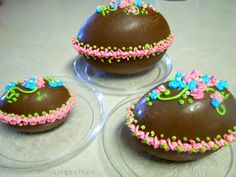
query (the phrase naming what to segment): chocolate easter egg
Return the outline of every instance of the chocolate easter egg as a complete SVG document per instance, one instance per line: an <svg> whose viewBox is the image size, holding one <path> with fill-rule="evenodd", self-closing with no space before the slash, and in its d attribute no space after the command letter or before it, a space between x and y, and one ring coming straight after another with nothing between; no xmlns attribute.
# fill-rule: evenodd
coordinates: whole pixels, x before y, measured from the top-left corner
<svg viewBox="0 0 236 177"><path fill-rule="evenodd" d="M89 17L79 31L77 36L73 40L73 46L80 54L86 57L89 64L102 71L118 74L133 74L147 70L154 66L163 56L168 48L173 43L173 34L171 34L168 23L162 15L149 3L145 3L141 1L130 1L126 0L120 1L112 1L110 5L97 7L96 13Z"/></svg>
<svg viewBox="0 0 236 177"><path fill-rule="evenodd" d="M22 81L16 82L10 82L6 87L5 93L1 96L0 103L0 119L2 122L7 124L22 132L39 132L48 130L58 126L64 122L68 114L71 110L75 102L75 99L63 85L62 81L47 77L44 78L40 77L33 77L29 78L26 78Z"/></svg>
<svg viewBox="0 0 236 177"><path fill-rule="evenodd" d="M214 152L224 146L228 146L230 142L236 140L236 109L235 111L236 101L233 95L229 92L227 80L217 80L216 77L207 75L200 75L195 69L192 73L183 74L178 72L175 77L167 82L152 89L133 105L131 106L127 115L127 124L130 130L137 140L140 147L149 153L160 158L177 161L185 161L194 160L208 155Z"/></svg>

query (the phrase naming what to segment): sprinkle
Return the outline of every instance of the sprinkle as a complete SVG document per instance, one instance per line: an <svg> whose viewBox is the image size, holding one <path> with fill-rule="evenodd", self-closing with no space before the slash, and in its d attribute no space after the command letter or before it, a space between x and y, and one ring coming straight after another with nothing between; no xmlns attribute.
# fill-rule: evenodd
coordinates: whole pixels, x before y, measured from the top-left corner
<svg viewBox="0 0 236 177"><path fill-rule="evenodd" d="M192 104L193 103L193 99L189 98L188 101L189 104Z"/></svg>
<svg viewBox="0 0 236 177"><path fill-rule="evenodd" d="M153 137L155 136L155 132L153 131L150 132L152 138Z"/></svg>
<svg viewBox="0 0 236 177"><path fill-rule="evenodd" d="M29 113L27 117L29 118L31 118L34 117L30 114Z"/></svg>
<svg viewBox="0 0 236 177"><path fill-rule="evenodd" d="M177 146L176 149L178 152L182 152L183 150L181 146Z"/></svg>
<svg viewBox="0 0 236 177"><path fill-rule="evenodd" d="M229 129L227 130L228 134L231 134L233 132L231 131L233 130Z"/></svg>
<svg viewBox="0 0 236 177"><path fill-rule="evenodd" d="M152 102L148 102L148 106L152 106L153 105Z"/></svg>
<svg viewBox="0 0 236 177"><path fill-rule="evenodd" d="M208 142L212 140L211 139L210 137L206 137L206 141Z"/></svg>
<svg viewBox="0 0 236 177"><path fill-rule="evenodd" d="M185 103L184 100L180 99L182 100L179 100L179 104L182 105Z"/></svg>
<svg viewBox="0 0 236 177"><path fill-rule="evenodd" d="M160 134L160 137L163 138L164 138L164 134Z"/></svg>
<svg viewBox="0 0 236 177"><path fill-rule="evenodd" d="M150 49L150 44L145 44L144 48L146 49Z"/></svg>
<svg viewBox="0 0 236 177"><path fill-rule="evenodd" d="M184 142L188 141L188 138L187 137L183 137L183 141L186 141Z"/></svg>
<svg viewBox="0 0 236 177"><path fill-rule="evenodd" d="M164 92L165 97L166 96L170 95L170 90L168 89L167 88Z"/></svg>
<svg viewBox="0 0 236 177"><path fill-rule="evenodd" d="M201 142L201 139L198 137L197 137L195 139L197 142Z"/></svg>
<svg viewBox="0 0 236 177"><path fill-rule="evenodd" d="M216 138L218 140L222 139L221 138L221 135L217 135Z"/></svg>
<svg viewBox="0 0 236 177"><path fill-rule="evenodd" d="M146 126L145 128L145 125L142 125L141 128L143 130L145 130Z"/></svg>
<svg viewBox="0 0 236 177"><path fill-rule="evenodd" d="M186 93L185 95L184 93L182 96L183 99L186 99L187 97Z"/></svg>
<svg viewBox="0 0 236 177"><path fill-rule="evenodd" d="M175 141L176 141L177 137L176 136L172 136L172 140Z"/></svg>

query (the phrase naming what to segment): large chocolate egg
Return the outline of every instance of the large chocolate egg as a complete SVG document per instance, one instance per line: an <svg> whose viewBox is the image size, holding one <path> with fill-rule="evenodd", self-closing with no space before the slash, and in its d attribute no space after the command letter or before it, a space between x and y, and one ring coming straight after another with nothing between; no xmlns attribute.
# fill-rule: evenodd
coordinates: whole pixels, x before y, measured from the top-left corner
<svg viewBox="0 0 236 177"><path fill-rule="evenodd" d="M65 121L68 114L71 110L75 102L75 98L71 96L69 92L63 85L62 81L51 78L32 77L16 83L11 81L6 87L5 93L1 96L0 103L0 120L5 123L13 127L17 130L24 132L39 132L48 130L57 127Z"/></svg>
<svg viewBox="0 0 236 177"><path fill-rule="evenodd" d="M133 74L147 70L154 66L163 56L168 48L173 42L173 36L170 32L168 24L164 17L152 6L141 1L134 3L127 2L127 0L121 1L113 1L110 5L97 7L96 13L89 17L79 31L77 36L73 40L73 45L78 52L86 57L89 64L102 71L118 74Z"/></svg>
<svg viewBox="0 0 236 177"><path fill-rule="evenodd" d="M175 78L167 82L152 89L147 93L134 105L130 109L127 115L128 120L127 124L138 142L138 145L143 149L149 153L160 158L177 161L185 161L194 160L198 158L206 156L224 146L228 146L230 142L236 140L236 101L232 94L228 91L228 83L224 80L218 80L213 76L203 75L202 77L195 69L194 71L185 75L178 73L176 74Z"/></svg>

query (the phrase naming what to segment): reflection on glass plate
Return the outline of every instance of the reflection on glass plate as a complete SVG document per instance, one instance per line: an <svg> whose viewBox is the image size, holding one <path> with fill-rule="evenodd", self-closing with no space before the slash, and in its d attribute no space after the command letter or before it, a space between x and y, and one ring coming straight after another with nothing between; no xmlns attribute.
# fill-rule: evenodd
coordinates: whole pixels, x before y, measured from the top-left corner
<svg viewBox="0 0 236 177"><path fill-rule="evenodd" d="M180 177L184 176L193 177L220 177L227 176L232 168L233 160L233 154L232 147L223 148L205 158L200 159L196 161L188 162L172 162L155 158L155 157L148 154L138 147L136 142L133 136L129 132L128 128L124 125L125 121L124 118L128 107L131 103L134 98L130 99L126 99L119 104L108 114L105 126L104 127L102 136L103 146L108 159L113 167L120 176L139 177L147 176L150 177L154 177L158 176L165 177Z"/></svg>
<svg viewBox="0 0 236 177"><path fill-rule="evenodd" d="M132 94L145 91L151 88L155 85L162 82L167 78L171 71L173 65L171 57L166 54L155 66L154 68L148 71L133 75L118 75L106 73L98 70L93 67L87 63L85 57L80 57L75 60L73 65L75 73L79 79L83 80L86 84L91 84L99 88L105 93L119 95L125 95Z"/></svg>
<svg viewBox="0 0 236 177"><path fill-rule="evenodd" d="M93 140L101 128L104 122L104 107L101 93L96 88L88 87L74 79L66 77L56 77L54 78L61 79L66 87L75 93L76 99L75 107L69 115L69 118L65 121L63 125L51 131L40 133L31 134L27 133L20 133L5 124L0 123L0 167L20 169L27 169L51 166L58 164L73 157L87 147L89 143Z"/></svg>

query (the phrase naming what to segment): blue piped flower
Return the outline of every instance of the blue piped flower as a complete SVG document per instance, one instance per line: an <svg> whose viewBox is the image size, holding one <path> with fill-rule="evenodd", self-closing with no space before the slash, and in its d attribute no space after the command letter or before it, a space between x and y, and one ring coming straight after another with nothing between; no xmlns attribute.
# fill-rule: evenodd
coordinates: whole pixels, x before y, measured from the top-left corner
<svg viewBox="0 0 236 177"><path fill-rule="evenodd" d="M97 13L100 13L102 11L101 7L97 7L96 10Z"/></svg>
<svg viewBox="0 0 236 177"><path fill-rule="evenodd" d="M181 89L182 89L187 85L186 82L182 81L179 81L178 84L178 88Z"/></svg>
<svg viewBox="0 0 236 177"><path fill-rule="evenodd" d="M188 84L189 88L191 91L195 89L196 89L197 85L197 81L195 80L192 81Z"/></svg>
<svg viewBox="0 0 236 177"><path fill-rule="evenodd" d="M142 0L136 0L135 5L139 7L143 6L142 5Z"/></svg>
<svg viewBox="0 0 236 177"><path fill-rule="evenodd" d="M216 108L218 108L220 106L220 102L216 99L214 97L211 101L211 105Z"/></svg>
<svg viewBox="0 0 236 177"><path fill-rule="evenodd" d="M117 3L121 3L123 1L121 0L116 0Z"/></svg>
<svg viewBox="0 0 236 177"><path fill-rule="evenodd" d="M11 82L7 85L6 86L6 91L8 91L12 88L16 86L16 83L15 82Z"/></svg>
<svg viewBox="0 0 236 177"><path fill-rule="evenodd" d="M228 82L224 80L222 80L216 84L216 88L221 91L228 87Z"/></svg>
<svg viewBox="0 0 236 177"><path fill-rule="evenodd" d="M57 86L57 82L53 80L54 81L49 81L49 86L53 88L56 88Z"/></svg>
<svg viewBox="0 0 236 177"><path fill-rule="evenodd" d="M152 101L153 100L156 100L158 97L158 93L154 92L152 92L150 97Z"/></svg>
<svg viewBox="0 0 236 177"><path fill-rule="evenodd" d="M175 76L175 78L177 81L181 81L183 77L183 74L179 72L177 72Z"/></svg>
<svg viewBox="0 0 236 177"><path fill-rule="evenodd" d="M173 89L177 89L178 87L178 81L174 80L172 82L171 80L168 84L168 87Z"/></svg>
<svg viewBox="0 0 236 177"><path fill-rule="evenodd" d="M51 88L62 87L63 85L62 81L60 80L50 80L52 81L48 81L50 82L48 83Z"/></svg>
<svg viewBox="0 0 236 177"><path fill-rule="evenodd" d="M24 87L28 89L33 90L36 88L37 88L37 81L35 77L34 77L27 79L25 82Z"/></svg>
<svg viewBox="0 0 236 177"><path fill-rule="evenodd" d="M61 80L57 80L56 82L58 87L62 87L63 86L63 82Z"/></svg>
<svg viewBox="0 0 236 177"><path fill-rule="evenodd" d="M206 75L202 76L202 79L205 84L207 84L210 80L210 79L209 75L205 74Z"/></svg>
<svg viewBox="0 0 236 177"><path fill-rule="evenodd" d="M118 5L117 4L113 4L110 6L114 9L118 8Z"/></svg>

